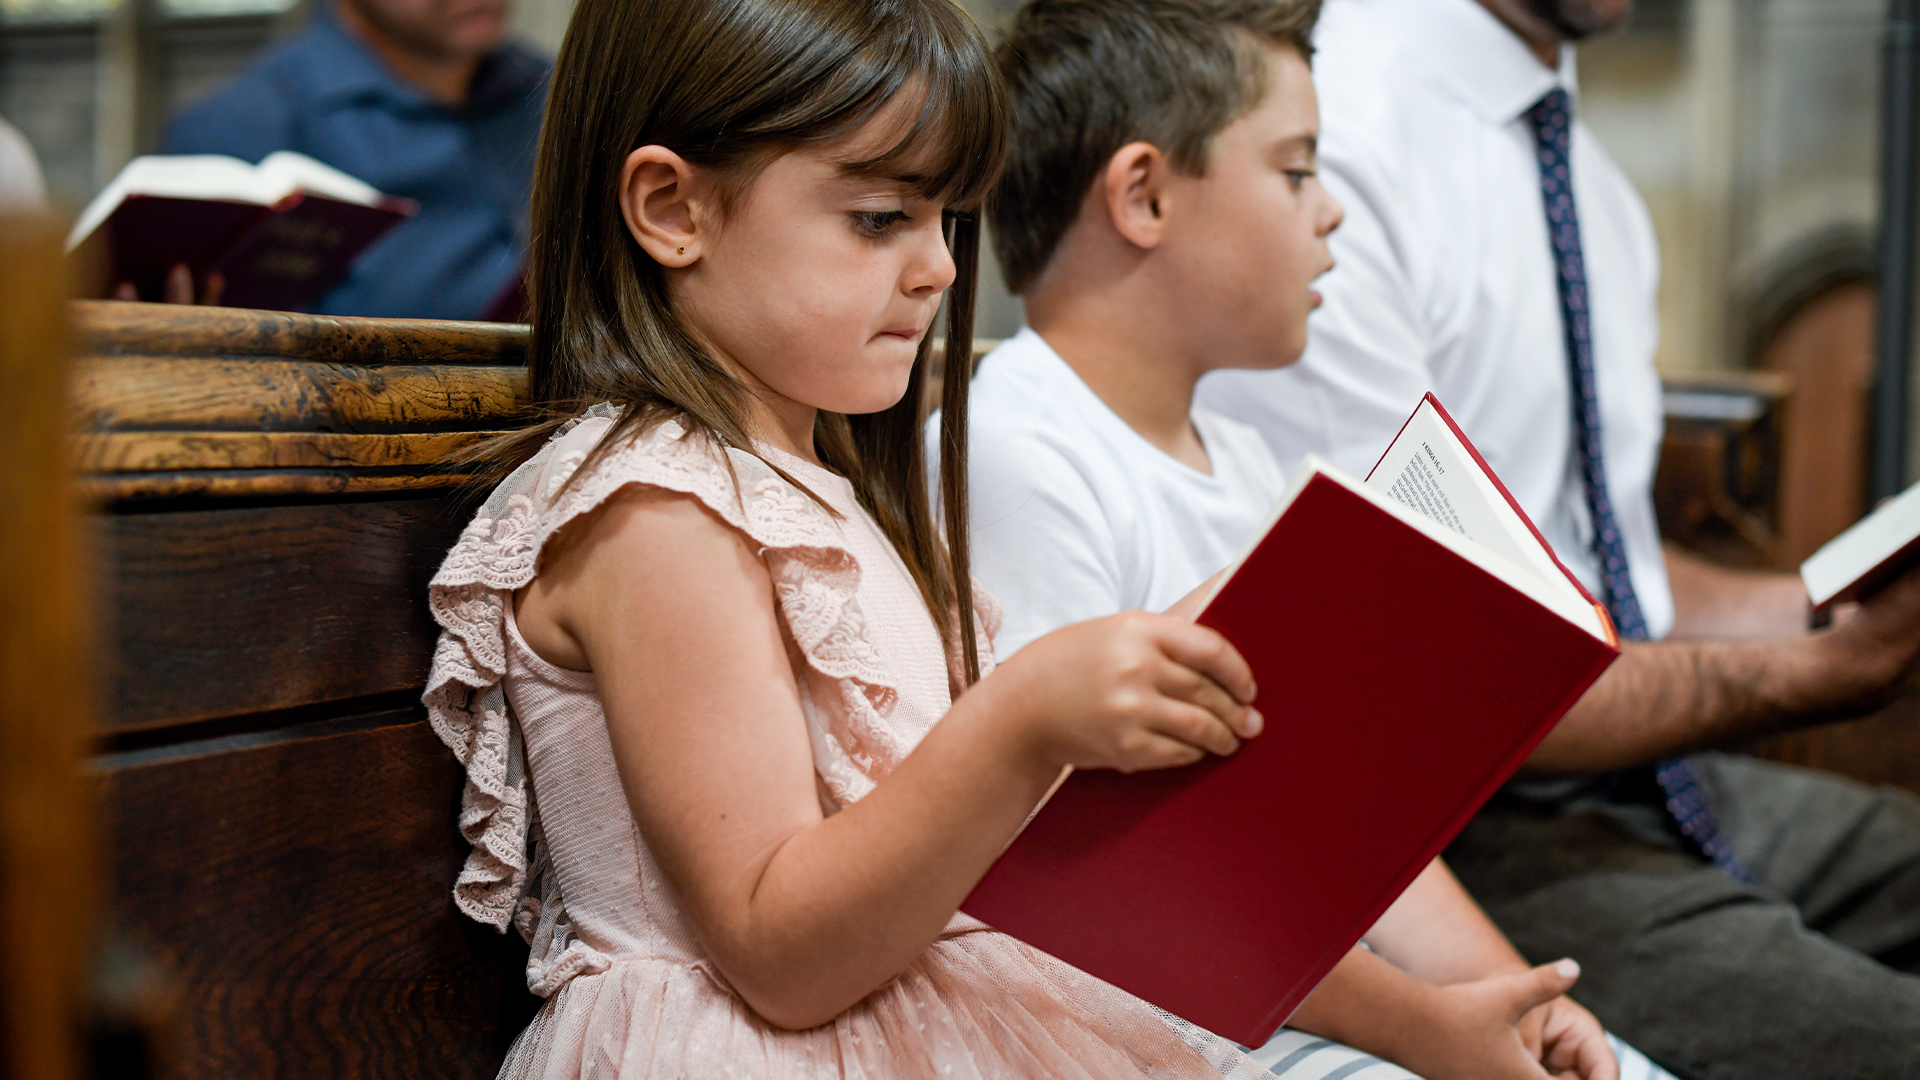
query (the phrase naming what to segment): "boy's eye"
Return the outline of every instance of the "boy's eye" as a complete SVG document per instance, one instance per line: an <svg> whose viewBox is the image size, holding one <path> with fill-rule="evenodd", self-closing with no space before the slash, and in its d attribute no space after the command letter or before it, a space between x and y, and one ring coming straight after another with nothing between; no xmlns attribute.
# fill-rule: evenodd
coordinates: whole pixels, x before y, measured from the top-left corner
<svg viewBox="0 0 1920 1080"><path fill-rule="evenodd" d="M867 211L855 212L851 215L859 232L871 237L878 237L884 235L897 225L910 220L909 216L902 210L891 210L887 211Z"/></svg>

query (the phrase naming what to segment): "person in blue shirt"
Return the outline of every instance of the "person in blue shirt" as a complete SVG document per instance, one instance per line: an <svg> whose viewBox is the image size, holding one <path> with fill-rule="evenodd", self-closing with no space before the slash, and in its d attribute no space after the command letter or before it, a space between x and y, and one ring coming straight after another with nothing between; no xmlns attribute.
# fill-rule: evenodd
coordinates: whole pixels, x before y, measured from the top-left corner
<svg viewBox="0 0 1920 1080"><path fill-rule="evenodd" d="M218 153L256 162L275 150L296 150L364 180L385 193L417 200L420 213L398 225L359 256L347 278L314 306L321 314L472 319L512 312L524 253L532 169L551 62L505 38L508 0L322 0L311 26L298 37L268 50L237 80L172 121L161 151L170 154Z"/></svg>

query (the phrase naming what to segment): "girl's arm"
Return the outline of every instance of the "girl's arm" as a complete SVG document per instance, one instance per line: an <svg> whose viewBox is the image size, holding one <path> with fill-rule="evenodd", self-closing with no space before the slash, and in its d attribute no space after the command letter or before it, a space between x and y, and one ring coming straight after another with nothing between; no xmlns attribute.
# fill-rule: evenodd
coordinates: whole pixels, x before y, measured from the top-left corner
<svg viewBox="0 0 1920 1080"><path fill-rule="evenodd" d="M635 821L716 965L747 1002L771 1023L797 1029L830 1020L892 977L927 949L1065 765L1146 769L1189 763L1208 753L1229 753L1259 725L1245 662L1217 634L1164 617L1133 613L1072 627L1040 639L962 697L912 754L866 798L828 817L822 813L798 691L766 564L748 541L687 496L632 488L550 544L541 575L523 593L518 611L523 633L543 658L594 672L607 714L613 752Z"/></svg>

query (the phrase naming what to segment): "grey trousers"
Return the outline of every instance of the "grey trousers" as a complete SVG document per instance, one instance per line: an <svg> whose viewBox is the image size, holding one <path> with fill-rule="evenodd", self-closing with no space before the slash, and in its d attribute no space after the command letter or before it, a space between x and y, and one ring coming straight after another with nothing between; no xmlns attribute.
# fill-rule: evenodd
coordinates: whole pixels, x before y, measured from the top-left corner
<svg viewBox="0 0 1920 1080"><path fill-rule="evenodd" d="M1546 801L1502 793L1475 818L1444 854L1450 865L1517 947L1536 964L1572 955L1585 971L1573 993L1606 1027L1687 1080L1885 1080L1920 1077L1920 799L1898 790L1869 788L1828 774L1729 754L1693 758L1725 833L1758 882L1744 887L1685 849L1666 825L1651 777L1605 794Z"/></svg>

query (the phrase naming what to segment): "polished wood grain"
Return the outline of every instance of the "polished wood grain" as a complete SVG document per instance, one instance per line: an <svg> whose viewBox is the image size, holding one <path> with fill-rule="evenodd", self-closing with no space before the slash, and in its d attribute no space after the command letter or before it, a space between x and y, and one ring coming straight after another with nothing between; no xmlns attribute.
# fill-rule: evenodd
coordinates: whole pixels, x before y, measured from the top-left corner
<svg viewBox="0 0 1920 1080"><path fill-rule="evenodd" d="M211 431L207 432L115 432L75 437L75 466L91 472L137 472L350 467L361 468L442 466L486 439L506 432L404 432L380 434L351 434L332 432Z"/></svg>
<svg viewBox="0 0 1920 1080"><path fill-rule="evenodd" d="M68 1080L79 1075L77 1021L83 1014L83 974L90 951L91 884L94 868L91 803L76 768L91 724L86 576L87 554L71 484L66 447L65 292L58 231L47 221L0 218L0 401L6 402L6 422L0 425L0 594L7 598L0 624L0 903L9 930L0 936L0 1076Z"/></svg>
<svg viewBox="0 0 1920 1080"><path fill-rule="evenodd" d="M516 934L500 935L459 915L449 893L467 849L453 825L463 781L460 769L415 710L334 724L360 730L305 729L120 755L102 761L101 796L114 826L115 918L168 972L176 989L163 1036L162 1077L315 1080L425 1077L476 1080L493 1077L509 1042L538 1004L524 989L525 946Z"/></svg>
<svg viewBox="0 0 1920 1080"><path fill-rule="evenodd" d="M495 428L520 411L526 399L525 369L495 365L371 365L274 358L241 359L156 356L82 359L77 369L74 392L74 423L87 432L199 430L370 432Z"/></svg>
<svg viewBox="0 0 1920 1080"><path fill-rule="evenodd" d="M348 699L422 686L438 630L426 609L427 584L464 523L460 508L439 497L209 507L108 515L98 521L106 574L101 582L112 660L105 674L102 723L109 731L144 729Z"/></svg>
<svg viewBox="0 0 1920 1080"><path fill-rule="evenodd" d="M72 306L74 345L81 355L150 355L220 357L301 357L312 360L362 364L524 364L528 329L521 325L423 320L358 318L238 309L108 301L76 301Z"/></svg>

